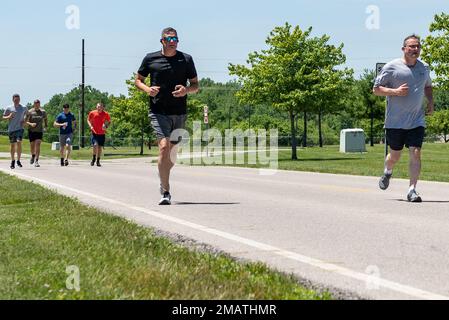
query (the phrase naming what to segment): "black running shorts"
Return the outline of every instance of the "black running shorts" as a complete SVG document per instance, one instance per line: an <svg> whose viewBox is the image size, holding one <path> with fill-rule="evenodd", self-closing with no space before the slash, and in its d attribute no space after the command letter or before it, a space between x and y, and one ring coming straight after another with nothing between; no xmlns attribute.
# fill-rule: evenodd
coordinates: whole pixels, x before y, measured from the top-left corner
<svg viewBox="0 0 449 320"><path fill-rule="evenodd" d="M386 132L387 138L387 142L391 149L395 151L399 151L403 150L404 146L407 148L413 147L418 148L422 148L423 143L425 134L425 127L418 127L413 129L408 130L404 129L386 129L387 133Z"/></svg>

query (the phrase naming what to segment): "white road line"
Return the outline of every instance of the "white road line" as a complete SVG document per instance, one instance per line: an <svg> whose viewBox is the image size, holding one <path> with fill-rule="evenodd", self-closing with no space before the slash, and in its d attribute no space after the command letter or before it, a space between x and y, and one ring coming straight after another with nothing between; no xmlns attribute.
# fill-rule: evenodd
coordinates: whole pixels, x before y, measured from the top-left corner
<svg viewBox="0 0 449 320"><path fill-rule="evenodd" d="M374 280L378 286L397 292L405 294L418 299L439 300L449 300L449 297L426 291L416 288L380 278L373 279L373 276L348 269L343 267L279 248L273 246L208 227L156 212L149 209L130 205L126 203L75 189L69 187L19 173L0 169L2 172L35 182L45 186L68 191L102 201L107 203L116 205L147 214L162 220L171 222L226 239L255 248L259 250L269 252L285 258L300 262L332 273L341 275L367 283L373 283Z"/></svg>

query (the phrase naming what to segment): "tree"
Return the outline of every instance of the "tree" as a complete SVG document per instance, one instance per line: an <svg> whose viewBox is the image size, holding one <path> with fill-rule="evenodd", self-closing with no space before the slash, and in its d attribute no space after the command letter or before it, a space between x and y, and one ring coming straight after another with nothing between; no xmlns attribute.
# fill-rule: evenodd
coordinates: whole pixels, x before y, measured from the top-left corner
<svg viewBox="0 0 449 320"><path fill-rule="evenodd" d="M448 133L449 135L449 110L442 110L434 112L434 114L427 119L427 122L429 133L440 136L441 136L444 140L446 144L449 140Z"/></svg>
<svg viewBox="0 0 449 320"><path fill-rule="evenodd" d="M449 14L442 13L439 15L435 15L434 20L431 24L429 30L431 33L423 42L423 59L430 65L431 69L435 72L436 76L435 83L442 89L449 90Z"/></svg>
<svg viewBox="0 0 449 320"><path fill-rule="evenodd" d="M435 88L434 92L435 110L442 110L449 109L449 90L443 90L439 88Z"/></svg>
<svg viewBox="0 0 449 320"><path fill-rule="evenodd" d="M372 91L376 74L374 70L365 69L364 72L355 83L355 97L353 98L355 102L355 107L352 114L356 119L363 120L369 119L370 145L374 146L374 134L380 134L382 129L385 116L385 103L384 98L373 95Z"/></svg>
<svg viewBox="0 0 449 320"><path fill-rule="evenodd" d="M134 138L139 137L140 139L140 154L143 155L144 151L145 135L150 143L153 132L149 118L149 109L148 111L149 100L148 95L144 92L139 90L134 84L136 75L134 74L132 78L126 81L128 88L128 97L123 96L112 98L111 118L113 119L114 127L114 134L124 137ZM149 84L149 78L145 81Z"/></svg>
<svg viewBox="0 0 449 320"><path fill-rule="evenodd" d="M300 112L304 112L306 119L308 111L314 112L318 108L316 101L325 96L327 102L337 95L343 79L351 74L350 69L335 70L335 67L345 62L345 57L342 52L343 44L338 47L327 44L330 38L325 35L318 37L310 37L312 30L311 26L307 31L303 31L297 26L293 28L287 23L281 27L277 27L271 32L266 41L269 48L260 52L250 53L247 62L250 66L237 65L229 64L230 74L238 76L242 87L237 93L240 103L254 105L269 103L274 107L288 113L290 122L292 141L292 159L297 161L296 118Z"/></svg>
<svg viewBox="0 0 449 320"><path fill-rule="evenodd" d="M318 133L319 145L322 149L323 145L323 136L322 119L325 113L334 113L343 110L347 108L347 103L348 97L354 98L350 93L353 88L354 84L354 79L348 75L352 74L352 70L340 78L335 79L337 87L333 87L335 89L324 93L315 101L316 108L318 115ZM307 136L305 135L304 139L307 139ZM307 124L305 121L305 127ZM304 142L307 143L307 140Z"/></svg>
<svg viewBox="0 0 449 320"><path fill-rule="evenodd" d="M232 124L243 117L243 111L239 105L235 94L239 88L239 84L234 81L226 82L225 84L216 82L208 78L200 79L200 91L195 96L195 100L200 101L203 105L207 105L209 108L209 117L211 126L224 132L225 129L230 129L231 125ZM192 118L195 114L195 110L189 110L189 118ZM203 113L202 110L196 120L203 120Z"/></svg>

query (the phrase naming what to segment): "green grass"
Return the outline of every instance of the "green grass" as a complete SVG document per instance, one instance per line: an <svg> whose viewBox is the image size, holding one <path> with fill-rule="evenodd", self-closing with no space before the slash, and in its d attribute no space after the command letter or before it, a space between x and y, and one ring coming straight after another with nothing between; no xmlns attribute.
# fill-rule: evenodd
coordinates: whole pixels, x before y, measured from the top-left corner
<svg viewBox="0 0 449 320"><path fill-rule="evenodd" d="M104 152L104 158L107 159L128 158L133 157L141 157L140 152L140 147L119 147L115 149L111 147L105 147ZM91 158L92 154L92 148L86 148L84 149L76 150L72 151L70 158L74 160L86 160ZM51 144L43 142L41 146L41 155L45 157L58 158L60 157L59 151L51 151ZM4 136L0 136L0 152L10 152L10 147L8 138ZM157 148L153 147L150 151L148 147L144 147L144 156L157 156L158 152ZM23 140L23 153L30 154L30 144L28 140ZM87 144L90 142L86 142Z"/></svg>
<svg viewBox="0 0 449 320"><path fill-rule="evenodd" d="M383 171L385 150L383 145L377 145L374 147L367 146L367 153L359 154L343 154L339 152L339 146L334 146L322 148L308 148L299 152L299 161L291 161L291 152L287 151L280 152L280 169L343 174L371 176L379 176ZM449 182L449 161L448 163L449 148L449 144L438 144L428 143L423 146L422 153L422 169L421 180ZM409 157L408 150L404 149L402 157L398 164L396 165L394 174L396 178L409 178L408 167Z"/></svg>
<svg viewBox="0 0 449 320"><path fill-rule="evenodd" d="M379 176L383 172L385 148L383 145L376 145L373 147L367 146L367 153L352 153L344 154L339 152L339 146L327 146L323 148L316 147L308 148L298 148L298 160L291 160L291 149L282 149L279 153L279 170L288 170L340 174L371 176ZM449 182L449 144L426 143L423 147L422 152L422 169L421 180ZM395 178L408 178L408 163L409 159L408 150L404 149L402 157L400 161L396 166L394 172ZM233 165L241 167L263 168L268 166L258 164L254 165L246 164L244 165ZM247 163L247 156L244 161Z"/></svg>
<svg viewBox="0 0 449 320"><path fill-rule="evenodd" d="M0 173L0 299L276 299L331 299L329 294L319 294L301 287L293 277L274 272L259 263L239 263L227 257L189 250L155 235L151 230L83 205L74 199L61 196L44 188ZM68 290L66 286L67 275L66 268L73 265L80 269L80 291Z"/></svg>

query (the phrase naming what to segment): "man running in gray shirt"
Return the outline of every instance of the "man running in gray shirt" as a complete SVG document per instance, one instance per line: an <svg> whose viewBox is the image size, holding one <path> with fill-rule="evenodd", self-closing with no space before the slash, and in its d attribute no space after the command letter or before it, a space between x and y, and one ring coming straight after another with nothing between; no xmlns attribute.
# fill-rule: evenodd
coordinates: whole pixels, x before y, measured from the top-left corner
<svg viewBox="0 0 449 320"><path fill-rule="evenodd" d="M404 41L402 50L404 54L403 58L394 60L386 64L375 81L373 92L376 96L387 96L387 111L385 123L387 142L390 146L390 153L386 159L384 173L379 182L379 187L383 190L387 190L393 171L394 165L399 161L404 145L409 148L410 158L409 170L410 178L410 187L407 194L407 201L412 202L423 202L416 190L416 187L421 170L421 150L424 138L426 124L423 104L424 94L427 99L427 114L431 115L434 110L433 95L429 67L419 60L421 46L419 36L412 35L407 37Z"/></svg>
<svg viewBox="0 0 449 320"><path fill-rule="evenodd" d="M4 111L3 119L9 121L8 130L9 138L10 142L11 162L10 169L15 169L15 154L17 151L17 163L18 167L22 168L21 159L22 147L22 143L24 131L25 118L27 114L27 109L20 104L20 96L17 94L13 94L13 105L6 108Z"/></svg>

